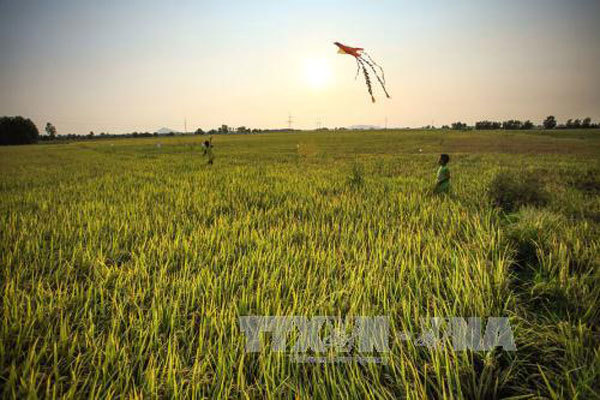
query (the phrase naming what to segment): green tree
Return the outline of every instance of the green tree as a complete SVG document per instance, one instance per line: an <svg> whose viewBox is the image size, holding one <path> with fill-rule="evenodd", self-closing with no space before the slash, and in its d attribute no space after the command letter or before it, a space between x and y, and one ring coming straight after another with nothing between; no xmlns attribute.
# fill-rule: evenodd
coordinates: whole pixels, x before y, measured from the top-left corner
<svg viewBox="0 0 600 400"><path fill-rule="evenodd" d="M522 128L522 122L518 120L510 120L508 121L504 121L502 124L502 128L506 130L518 130Z"/></svg>
<svg viewBox="0 0 600 400"><path fill-rule="evenodd" d="M552 116L548 116L543 122L543 125L545 129L553 129L556 127L557 123L555 117L551 115Z"/></svg>
<svg viewBox="0 0 600 400"><path fill-rule="evenodd" d="M451 128L454 130L466 130L468 126L467 125L466 123L463 123L459 121L460 122L455 122L451 124Z"/></svg>
<svg viewBox="0 0 600 400"><path fill-rule="evenodd" d="M534 125L530 120L527 120L523 123L522 128L522 129L527 130L533 129Z"/></svg>
<svg viewBox="0 0 600 400"><path fill-rule="evenodd" d="M56 127L52 124L49 122L47 122L45 129L46 132L50 139L55 139L57 131Z"/></svg>
<svg viewBox="0 0 600 400"><path fill-rule="evenodd" d="M20 116L14 117L0 117L0 145L12 145L37 143L39 136L39 132L36 126L30 119L26 119Z"/></svg>
<svg viewBox="0 0 600 400"><path fill-rule="evenodd" d="M228 133L229 131L229 127L227 125L223 124L218 130L219 133Z"/></svg>
<svg viewBox="0 0 600 400"><path fill-rule="evenodd" d="M582 122L581 127L585 129L590 128L592 124L591 123L591 119L590 117L586 117Z"/></svg>

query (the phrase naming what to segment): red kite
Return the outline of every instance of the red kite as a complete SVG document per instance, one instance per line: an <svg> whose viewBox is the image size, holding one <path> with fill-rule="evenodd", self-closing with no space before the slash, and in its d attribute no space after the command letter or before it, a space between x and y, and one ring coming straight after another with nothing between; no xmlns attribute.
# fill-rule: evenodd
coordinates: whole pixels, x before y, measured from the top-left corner
<svg viewBox="0 0 600 400"><path fill-rule="evenodd" d="M373 103L375 99L373 95L370 77L365 65L366 64L372 70L380 84L387 98L391 98L390 97L385 87L385 77L383 69L365 52L363 48L352 47L344 45L338 42L333 43L338 47L338 53L352 55L355 59L357 63L357 69L356 78L361 70L362 70L366 82L369 95L370 95ZM376 66L381 74L381 78L375 68ZM368 60L362 56L365 54Z"/></svg>

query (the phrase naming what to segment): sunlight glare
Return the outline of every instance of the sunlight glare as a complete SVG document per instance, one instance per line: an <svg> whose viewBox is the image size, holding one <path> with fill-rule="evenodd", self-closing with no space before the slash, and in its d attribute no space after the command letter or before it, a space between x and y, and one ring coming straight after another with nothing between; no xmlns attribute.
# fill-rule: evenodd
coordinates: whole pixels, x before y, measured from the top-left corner
<svg viewBox="0 0 600 400"><path fill-rule="evenodd" d="M307 82L313 89L317 89L321 88L325 86L329 83L331 75L331 69L328 63L323 59L306 59L305 62L305 77Z"/></svg>

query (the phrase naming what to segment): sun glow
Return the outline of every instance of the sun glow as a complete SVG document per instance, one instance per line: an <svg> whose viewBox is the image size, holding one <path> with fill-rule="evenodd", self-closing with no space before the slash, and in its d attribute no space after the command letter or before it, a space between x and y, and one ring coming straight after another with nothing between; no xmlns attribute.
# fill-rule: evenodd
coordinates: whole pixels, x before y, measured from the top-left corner
<svg viewBox="0 0 600 400"><path fill-rule="evenodd" d="M329 83L331 76L331 69L329 65L325 60L321 59L307 59L304 64L305 78L307 82L313 89L317 89L321 88L325 86Z"/></svg>

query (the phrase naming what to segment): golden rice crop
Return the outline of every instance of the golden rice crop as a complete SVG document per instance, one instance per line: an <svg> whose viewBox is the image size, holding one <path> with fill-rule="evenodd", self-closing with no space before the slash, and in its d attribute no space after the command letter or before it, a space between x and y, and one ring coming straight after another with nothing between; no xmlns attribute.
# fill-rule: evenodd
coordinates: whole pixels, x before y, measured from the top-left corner
<svg viewBox="0 0 600 400"><path fill-rule="evenodd" d="M581 138L533 133L382 131L215 136L215 165L207 166L197 137L181 137L154 139L118 140L0 148L2 320L0 324L0 377L2 397L164 397L279 398L283 397L412 398L495 398L530 394L552 398L597 396L600 382L599 245L600 203L598 192L581 190L571 183L573 176L596 176L600 151L600 133ZM518 351L456 351L449 347L430 349L394 338L387 364L298 364L278 352L245 353L237 317L244 315L387 315L393 332L418 331L420 319L435 316L509 316ZM533 171L552 195L546 207L525 207L509 215L494 207L485 194L490 181L505 169ZM452 195L445 197L431 195L438 153L451 153Z"/></svg>

